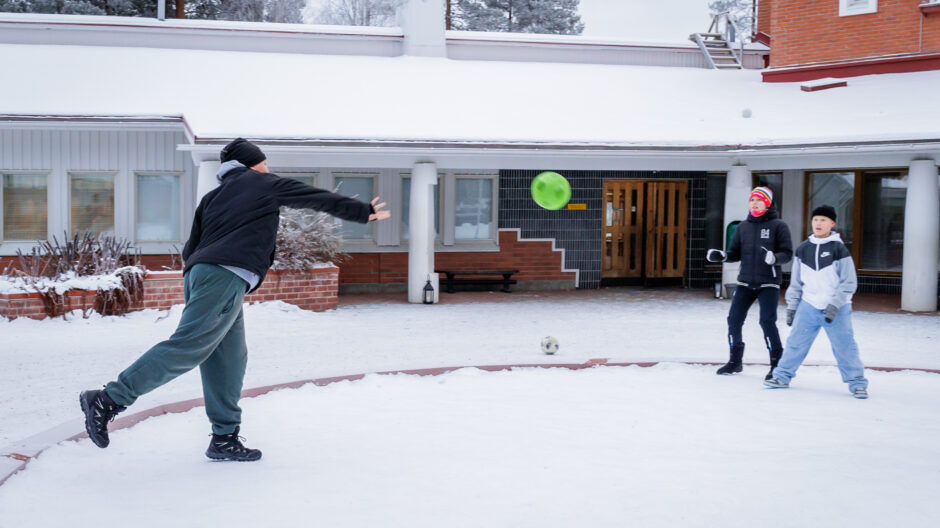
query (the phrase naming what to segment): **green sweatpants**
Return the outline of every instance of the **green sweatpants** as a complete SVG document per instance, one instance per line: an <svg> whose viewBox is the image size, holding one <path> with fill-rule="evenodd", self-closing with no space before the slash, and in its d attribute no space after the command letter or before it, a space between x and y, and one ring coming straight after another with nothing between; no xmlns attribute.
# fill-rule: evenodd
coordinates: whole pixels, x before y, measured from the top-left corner
<svg viewBox="0 0 940 528"><path fill-rule="evenodd" d="M184 291L185 305L179 325L170 338L154 346L120 374L117 380L107 384L106 392L118 405L130 406L138 398L199 365L201 373L206 411L215 434L231 434L241 421L241 410L238 405L247 363L247 351L242 310L242 304L248 286L245 281L233 273L219 266L207 264L196 264L184 276Z"/></svg>

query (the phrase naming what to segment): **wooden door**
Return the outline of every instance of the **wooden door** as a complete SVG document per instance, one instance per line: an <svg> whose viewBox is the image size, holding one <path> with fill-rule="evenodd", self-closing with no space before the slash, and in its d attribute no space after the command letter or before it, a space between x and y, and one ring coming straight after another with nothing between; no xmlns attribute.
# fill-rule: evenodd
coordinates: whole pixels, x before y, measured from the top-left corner
<svg viewBox="0 0 940 528"><path fill-rule="evenodd" d="M644 182L640 180L606 180L604 184L603 239L602 278L641 278L643 270L644 203L645 199Z"/></svg>
<svg viewBox="0 0 940 528"><path fill-rule="evenodd" d="M687 242L688 183L684 181L648 181L646 185L646 215L645 224L646 230L645 263L644 278L684 278Z"/></svg>

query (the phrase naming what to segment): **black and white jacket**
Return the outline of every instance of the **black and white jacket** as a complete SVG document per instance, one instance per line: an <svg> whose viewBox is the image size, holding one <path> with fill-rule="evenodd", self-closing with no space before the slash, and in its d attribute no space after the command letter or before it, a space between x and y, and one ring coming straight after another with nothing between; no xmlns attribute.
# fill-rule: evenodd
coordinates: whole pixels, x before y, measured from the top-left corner
<svg viewBox="0 0 940 528"><path fill-rule="evenodd" d="M838 233L832 232L828 237L820 239L812 235L797 248L791 273L791 281L785 295L788 309L796 310L801 299L815 308L823 310L830 304L839 307L849 303L857 288L857 275L851 255Z"/></svg>

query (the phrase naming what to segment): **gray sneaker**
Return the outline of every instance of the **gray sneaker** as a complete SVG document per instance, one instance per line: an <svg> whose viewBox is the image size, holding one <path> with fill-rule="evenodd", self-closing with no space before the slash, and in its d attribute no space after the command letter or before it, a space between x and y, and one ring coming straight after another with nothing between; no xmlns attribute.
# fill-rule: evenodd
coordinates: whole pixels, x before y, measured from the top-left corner
<svg viewBox="0 0 940 528"><path fill-rule="evenodd" d="M774 389L784 389L789 388L789 384L780 381L776 378L771 378L763 381L764 386Z"/></svg>
<svg viewBox="0 0 940 528"><path fill-rule="evenodd" d="M852 392L853 397L857 399L867 399L869 396L866 389L861 387L854 389Z"/></svg>

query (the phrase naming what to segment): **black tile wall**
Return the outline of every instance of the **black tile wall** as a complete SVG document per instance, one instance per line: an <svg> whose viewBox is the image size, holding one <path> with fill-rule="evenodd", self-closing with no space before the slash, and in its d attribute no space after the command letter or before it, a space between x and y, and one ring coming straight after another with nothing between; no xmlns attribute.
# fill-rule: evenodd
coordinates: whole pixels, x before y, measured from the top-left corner
<svg viewBox="0 0 940 528"><path fill-rule="evenodd" d="M599 288L601 279L601 254L603 198L603 180L608 179L683 179L690 182L688 239L686 277L686 285L695 288L711 287L720 277L720 272L704 270L704 258L705 172L617 171L558 171L567 178L572 188L571 203L586 203L586 210L566 210L550 211L542 209L532 200L529 189L533 178L541 171L529 170L501 170L499 181L499 228L519 228L523 238L554 238L557 246L565 249L565 267L580 270L579 289Z"/></svg>

